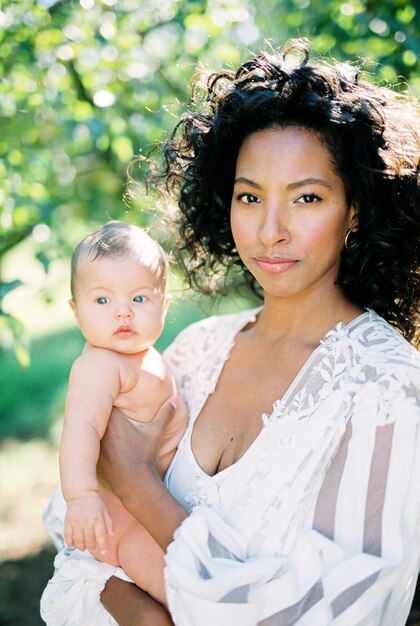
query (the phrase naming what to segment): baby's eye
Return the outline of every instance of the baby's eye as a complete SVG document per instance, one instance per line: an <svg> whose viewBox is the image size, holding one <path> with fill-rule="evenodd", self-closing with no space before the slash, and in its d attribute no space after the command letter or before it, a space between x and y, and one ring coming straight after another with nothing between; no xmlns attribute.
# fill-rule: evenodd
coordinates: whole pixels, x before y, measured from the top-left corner
<svg viewBox="0 0 420 626"><path fill-rule="evenodd" d="M252 204L257 203L259 202L259 198L255 194L249 193L242 193L237 196L237 200L242 202L246 204Z"/></svg>
<svg viewBox="0 0 420 626"><path fill-rule="evenodd" d="M315 194L311 193L306 193L308 194L304 194L297 199L297 203L298 202L306 204L310 204L321 200L321 198Z"/></svg>
<svg viewBox="0 0 420 626"><path fill-rule="evenodd" d="M96 302L101 305L107 304L109 302L109 298L105 297L99 297L101 298L97 298Z"/></svg>
<svg viewBox="0 0 420 626"><path fill-rule="evenodd" d="M146 298L144 296L140 295L133 297L133 301L137 303L141 303L145 301Z"/></svg>

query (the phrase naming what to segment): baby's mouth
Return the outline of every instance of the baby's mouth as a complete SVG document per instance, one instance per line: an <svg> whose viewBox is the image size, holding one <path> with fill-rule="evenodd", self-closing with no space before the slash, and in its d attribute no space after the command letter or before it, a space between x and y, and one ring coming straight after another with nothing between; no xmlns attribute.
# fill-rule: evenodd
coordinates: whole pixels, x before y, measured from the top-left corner
<svg viewBox="0 0 420 626"><path fill-rule="evenodd" d="M127 325L120 325L114 333L114 335L119 336L131 336L135 334L136 334L132 327Z"/></svg>

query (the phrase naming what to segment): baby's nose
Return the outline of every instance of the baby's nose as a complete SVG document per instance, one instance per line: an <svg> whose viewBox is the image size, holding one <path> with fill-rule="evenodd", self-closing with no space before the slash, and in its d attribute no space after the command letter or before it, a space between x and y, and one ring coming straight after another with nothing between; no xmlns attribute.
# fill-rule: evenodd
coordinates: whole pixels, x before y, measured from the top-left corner
<svg viewBox="0 0 420 626"><path fill-rule="evenodd" d="M116 313L116 317L119 318L132 318L133 316L133 312L131 308L127 305L121 305L117 307Z"/></svg>

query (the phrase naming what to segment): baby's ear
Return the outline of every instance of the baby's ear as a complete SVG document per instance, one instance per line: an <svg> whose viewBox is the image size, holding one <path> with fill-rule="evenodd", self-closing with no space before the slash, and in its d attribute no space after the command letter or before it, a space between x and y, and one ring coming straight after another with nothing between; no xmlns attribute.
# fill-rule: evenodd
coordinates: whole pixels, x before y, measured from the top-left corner
<svg viewBox="0 0 420 626"><path fill-rule="evenodd" d="M76 319L77 319L77 308L75 300L72 297L68 302Z"/></svg>
<svg viewBox="0 0 420 626"><path fill-rule="evenodd" d="M171 304L173 300L173 296L169 293L166 293L164 297L164 300L165 314L168 309L169 305Z"/></svg>

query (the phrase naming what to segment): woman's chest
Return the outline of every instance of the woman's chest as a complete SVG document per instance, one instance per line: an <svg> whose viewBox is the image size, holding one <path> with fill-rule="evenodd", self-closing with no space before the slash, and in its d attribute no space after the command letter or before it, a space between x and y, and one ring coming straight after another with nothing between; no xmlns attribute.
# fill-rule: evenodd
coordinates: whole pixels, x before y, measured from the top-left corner
<svg viewBox="0 0 420 626"><path fill-rule="evenodd" d="M208 396L195 422L191 442L192 449L198 463L206 473L212 475L230 466L242 457L258 436L263 425L262 415L272 413L273 404L283 396L298 372L307 355L298 352L290 357L278 350L261 350L260 354L256 348L251 349L249 345L238 343L222 370L213 393Z"/></svg>

